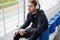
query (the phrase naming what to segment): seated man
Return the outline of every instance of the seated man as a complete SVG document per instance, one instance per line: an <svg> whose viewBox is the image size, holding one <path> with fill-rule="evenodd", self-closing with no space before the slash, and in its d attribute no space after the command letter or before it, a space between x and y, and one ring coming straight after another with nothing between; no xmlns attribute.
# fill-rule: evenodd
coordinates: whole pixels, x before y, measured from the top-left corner
<svg viewBox="0 0 60 40"><path fill-rule="evenodd" d="M48 22L46 16L47 15L45 15L43 10L40 10L36 9L37 2L35 1L28 1L28 5L29 13L27 14L27 18L25 22L19 30L14 33L14 40L19 40L21 38L30 38L30 40L37 40L37 37L40 37L41 39L42 35L42 31L43 33L48 27ZM27 27L31 24L29 23L32 23L31 27L27 29L25 28Z"/></svg>

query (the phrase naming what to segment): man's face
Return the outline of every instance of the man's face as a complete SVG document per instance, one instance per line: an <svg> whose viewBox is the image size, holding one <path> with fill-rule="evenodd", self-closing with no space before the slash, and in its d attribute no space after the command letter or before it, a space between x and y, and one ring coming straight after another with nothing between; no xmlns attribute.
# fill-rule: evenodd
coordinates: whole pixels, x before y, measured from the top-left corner
<svg viewBox="0 0 60 40"><path fill-rule="evenodd" d="M34 12L35 11L35 7L34 4L33 4L30 2L28 2L28 8L29 12Z"/></svg>

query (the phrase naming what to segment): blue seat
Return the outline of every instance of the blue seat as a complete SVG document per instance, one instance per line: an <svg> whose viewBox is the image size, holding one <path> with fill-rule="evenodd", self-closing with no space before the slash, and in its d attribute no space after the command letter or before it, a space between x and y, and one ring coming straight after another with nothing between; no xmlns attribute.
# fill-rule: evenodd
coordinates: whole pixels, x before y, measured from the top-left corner
<svg viewBox="0 0 60 40"><path fill-rule="evenodd" d="M40 38L39 36L37 40L43 40L49 40L49 29L47 29L44 33L43 31L42 38L40 39Z"/></svg>
<svg viewBox="0 0 60 40"><path fill-rule="evenodd" d="M58 12L60 13L60 9Z"/></svg>
<svg viewBox="0 0 60 40"><path fill-rule="evenodd" d="M51 33L55 32L56 22L57 21L51 18L50 19L48 23L49 30L49 34L51 34Z"/></svg>
<svg viewBox="0 0 60 40"><path fill-rule="evenodd" d="M57 25L57 27L60 23L60 11L56 14L54 15L57 16L58 16L57 23L56 21Z"/></svg>
<svg viewBox="0 0 60 40"><path fill-rule="evenodd" d="M37 40L49 40L49 29L47 29L47 30L43 32L42 37L43 38L38 37ZM29 38L27 39L29 40Z"/></svg>
<svg viewBox="0 0 60 40"><path fill-rule="evenodd" d="M50 19L56 20L56 26L60 25L59 24L58 20L59 22L59 16L55 15L55 16Z"/></svg>

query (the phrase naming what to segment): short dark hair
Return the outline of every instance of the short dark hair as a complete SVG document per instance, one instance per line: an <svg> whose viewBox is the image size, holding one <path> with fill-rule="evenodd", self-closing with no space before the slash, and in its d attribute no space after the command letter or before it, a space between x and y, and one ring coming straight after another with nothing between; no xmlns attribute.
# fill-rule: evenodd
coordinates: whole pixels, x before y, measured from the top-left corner
<svg viewBox="0 0 60 40"><path fill-rule="evenodd" d="M32 1L28 1L30 2L35 5L34 6L38 5L37 4L36 0L30 0Z"/></svg>

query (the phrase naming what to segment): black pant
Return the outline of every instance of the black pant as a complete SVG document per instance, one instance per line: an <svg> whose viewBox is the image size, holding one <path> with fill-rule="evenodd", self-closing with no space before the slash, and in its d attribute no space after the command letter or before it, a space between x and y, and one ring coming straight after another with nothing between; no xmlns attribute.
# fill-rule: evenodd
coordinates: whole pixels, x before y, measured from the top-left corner
<svg viewBox="0 0 60 40"><path fill-rule="evenodd" d="M38 37L39 36L34 33L32 34L28 32L22 36L18 33L14 38L14 40L19 40L21 38L29 38L31 40L37 40Z"/></svg>

